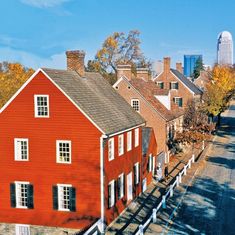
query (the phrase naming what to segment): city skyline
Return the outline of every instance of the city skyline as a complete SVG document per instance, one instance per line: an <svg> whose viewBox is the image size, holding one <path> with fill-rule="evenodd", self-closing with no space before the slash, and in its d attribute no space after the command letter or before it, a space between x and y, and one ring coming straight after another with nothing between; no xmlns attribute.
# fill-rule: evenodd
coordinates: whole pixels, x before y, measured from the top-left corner
<svg viewBox="0 0 235 235"><path fill-rule="evenodd" d="M216 61L216 51L217 35L224 30L230 31L233 36L235 33L235 27L233 23L235 19L233 12L235 6L234 2L228 0L222 3L219 1L190 1L183 0L175 2L171 1L157 1L150 0L147 5L145 1L135 1L131 0L124 2L108 1L104 0L99 2L92 0L85 1L65 0L16 0L14 1L5 1L1 3L2 11L0 19L3 22L0 35L0 61L17 61L29 67L37 68L45 66L59 68L65 68L66 63L64 57L64 51L71 49L81 49L86 51L86 60L93 59L97 50L101 48L102 44L106 37L116 31L126 33L133 29L138 29L141 33L140 38L142 42L141 47L145 56L153 61L162 60L163 57L168 56L172 57L172 66L178 61L183 62L183 55L188 54L202 54L204 59L205 64L213 65ZM213 3L213 11L211 11L211 3Z"/></svg>

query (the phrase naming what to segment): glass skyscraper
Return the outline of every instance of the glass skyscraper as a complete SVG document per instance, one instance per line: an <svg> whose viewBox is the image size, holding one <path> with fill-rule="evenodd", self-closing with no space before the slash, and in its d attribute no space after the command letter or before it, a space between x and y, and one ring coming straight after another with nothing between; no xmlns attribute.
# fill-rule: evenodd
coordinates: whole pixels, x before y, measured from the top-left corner
<svg viewBox="0 0 235 235"><path fill-rule="evenodd" d="M233 65L233 42L231 33L230 33L227 31L223 31L223 32L219 34L217 42L217 63L220 65Z"/></svg>
<svg viewBox="0 0 235 235"><path fill-rule="evenodd" d="M187 77L191 77L193 75L197 60L200 59L202 60L202 55L184 55L184 75Z"/></svg>

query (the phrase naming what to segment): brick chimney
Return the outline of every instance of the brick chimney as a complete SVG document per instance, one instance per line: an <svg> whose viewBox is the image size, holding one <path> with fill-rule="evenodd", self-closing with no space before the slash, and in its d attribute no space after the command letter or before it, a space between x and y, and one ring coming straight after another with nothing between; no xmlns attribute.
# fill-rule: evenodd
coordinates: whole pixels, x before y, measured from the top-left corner
<svg viewBox="0 0 235 235"><path fill-rule="evenodd" d="M67 63L67 70L72 70L76 71L79 75L83 77L85 72L84 61L85 56L85 52L81 50L74 50L72 51L66 51Z"/></svg>
<svg viewBox="0 0 235 235"><path fill-rule="evenodd" d="M149 77L149 72L148 68L137 68L136 73L136 78L138 79L142 79L146 81L148 81L150 76Z"/></svg>
<svg viewBox="0 0 235 235"><path fill-rule="evenodd" d="M117 66L117 79L118 79L123 76L124 76L129 80L131 80L132 75L131 66L130 64L121 64Z"/></svg>
<svg viewBox="0 0 235 235"><path fill-rule="evenodd" d="M180 72L181 73L183 73L182 64L181 62L177 62L176 65L176 70Z"/></svg>
<svg viewBox="0 0 235 235"><path fill-rule="evenodd" d="M170 57L164 57L164 72L170 72Z"/></svg>

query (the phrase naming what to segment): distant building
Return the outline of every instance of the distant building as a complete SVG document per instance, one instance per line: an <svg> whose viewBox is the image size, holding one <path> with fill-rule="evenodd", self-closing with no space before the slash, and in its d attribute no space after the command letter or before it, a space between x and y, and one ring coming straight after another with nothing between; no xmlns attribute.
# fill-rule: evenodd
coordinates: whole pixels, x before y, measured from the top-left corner
<svg viewBox="0 0 235 235"><path fill-rule="evenodd" d="M233 65L233 42L231 33L227 31L224 31L220 33L217 40L217 63L221 65Z"/></svg>
<svg viewBox="0 0 235 235"><path fill-rule="evenodd" d="M187 77L191 77L194 71L196 64L197 60L200 59L202 60L202 55L184 55L184 75Z"/></svg>

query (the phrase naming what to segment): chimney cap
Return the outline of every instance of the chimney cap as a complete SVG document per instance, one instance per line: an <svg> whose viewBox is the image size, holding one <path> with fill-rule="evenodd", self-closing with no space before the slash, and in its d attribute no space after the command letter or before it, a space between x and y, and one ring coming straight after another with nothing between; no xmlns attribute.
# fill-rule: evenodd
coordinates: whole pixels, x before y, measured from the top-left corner
<svg viewBox="0 0 235 235"><path fill-rule="evenodd" d="M117 69L131 69L131 65L129 64L118 64L117 67Z"/></svg>
<svg viewBox="0 0 235 235"><path fill-rule="evenodd" d="M85 51L81 50L69 50L67 51L66 52L66 56L72 56L85 57Z"/></svg>

